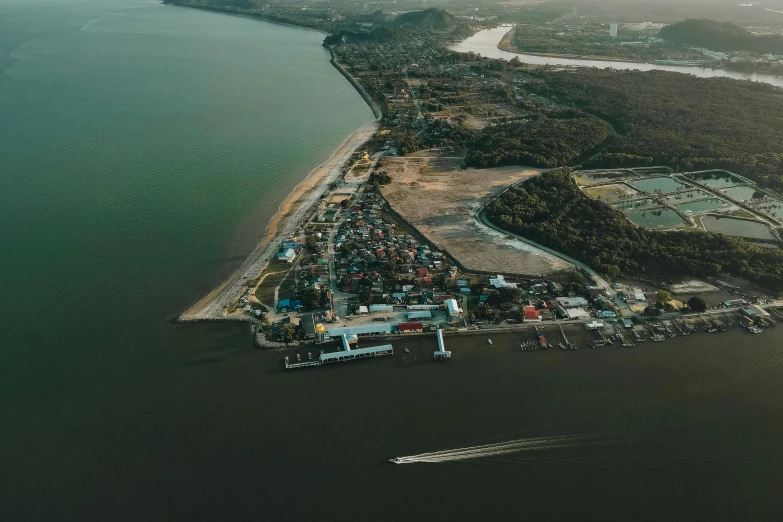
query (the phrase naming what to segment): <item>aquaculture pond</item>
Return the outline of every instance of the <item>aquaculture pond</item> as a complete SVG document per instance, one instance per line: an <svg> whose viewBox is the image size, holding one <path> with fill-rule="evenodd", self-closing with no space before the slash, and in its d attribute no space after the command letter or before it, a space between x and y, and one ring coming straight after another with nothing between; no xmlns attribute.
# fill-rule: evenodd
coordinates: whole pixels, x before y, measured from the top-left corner
<svg viewBox="0 0 783 522"><path fill-rule="evenodd" d="M640 189L647 192L661 191L663 193L667 193L682 189L686 185L672 178L666 177L659 177L657 178L651 178L633 181L633 184Z"/></svg>
<svg viewBox="0 0 783 522"><path fill-rule="evenodd" d="M656 210L638 211L627 213L628 217L633 223L650 228L664 227L667 228L685 224L683 220L675 211L667 209L658 209Z"/></svg>
<svg viewBox="0 0 783 522"><path fill-rule="evenodd" d="M755 209L775 218L783 218L783 201L768 201L754 206Z"/></svg>
<svg viewBox="0 0 783 522"><path fill-rule="evenodd" d="M630 201L623 201L616 203L612 205L615 209L627 212L630 211L639 210L648 208L652 206L654 202L648 198L638 200Z"/></svg>
<svg viewBox="0 0 783 522"><path fill-rule="evenodd" d="M748 201L753 199L753 194L757 192L756 188L744 185L745 186L738 186L725 189L721 190L721 192L729 197L733 198L740 201Z"/></svg>
<svg viewBox="0 0 783 522"><path fill-rule="evenodd" d="M690 175L687 176L698 182L716 188L722 188L736 185L742 183L743 180L725 171L711 171L713 172L708 172Z"/></svg>
<svg viewBox="0 0 783 522"><path fill-rule="evenodd" d="M693 190L689 191L672 194L666 196L667 201L672 202L686 202L701 198L707 198L712 196L712 194L699 190Z"/></svg>
<svg viewBox="0 0 783 522"><path fill-rule="evenodd" d="M689 211L694 213L717 209L726 205L730 205L730 203L724 200L717 198L713 198L709 199L705 199L698 201L680 204L675 206L682 211Z"/></svg>
<svg viewBox="0 0 783 522"><path fill-rule="evenodd" d="M702 223L707 231L717 233L721 233L733 236L757 239L774 239L775 237L770 228L765 224L760 222L726 217L706 216L702 218Z"/></svg>

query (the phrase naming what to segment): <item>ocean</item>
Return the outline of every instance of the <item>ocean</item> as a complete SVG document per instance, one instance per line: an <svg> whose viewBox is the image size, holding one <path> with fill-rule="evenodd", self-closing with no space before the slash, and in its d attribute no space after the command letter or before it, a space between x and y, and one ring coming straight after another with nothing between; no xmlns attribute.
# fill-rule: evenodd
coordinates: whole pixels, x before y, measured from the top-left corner
<svg viewBox="0 0 783 522"><path fill-rule="evenodd" d="M255 351L247 325L174 325L169 321L227 276L255 246L283 197L358 127L372 120L371 110L329 62L320 33L139 0L43 1L0 0L0 380L0 515L3 520L556 520L781 520L783 513L778 486L783 473L782 337L779 326L755 336L741 330L596 350L520 352L526 334L497 335L491 348L483 335L445 338L455 360L445 364L432 363L434 336L398 340L395 357L285 373L281 353ZM425 454L430 461L394 466L388 459ZM480 458L461 460L468 448L479 447ZM512 441L513 453L487 446Z"/></svg>

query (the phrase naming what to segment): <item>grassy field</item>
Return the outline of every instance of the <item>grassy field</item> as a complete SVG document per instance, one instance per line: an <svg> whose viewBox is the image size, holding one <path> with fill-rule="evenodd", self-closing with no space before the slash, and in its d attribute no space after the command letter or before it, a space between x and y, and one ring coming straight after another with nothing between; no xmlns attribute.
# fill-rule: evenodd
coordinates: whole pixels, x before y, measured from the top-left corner
<svg viewBox="0 0 783 522"><path fill-rule="evenodd" d="M274 305L274 290L277 285L280 284L288 270L291 268L291 264L284 262L279 262L275 261L268 266L260 276L263 280L256 290L254 296L262 303L271 307Z"/></svg>
<svg viewBox="0 0 783 522"><path fill-rule="evenodd" d="M593 198L598 199L605 203L614 203L620 201L626 197L638 194L635 190L624 184L613 184L597 187L587 188L583 191Z"/></svg>

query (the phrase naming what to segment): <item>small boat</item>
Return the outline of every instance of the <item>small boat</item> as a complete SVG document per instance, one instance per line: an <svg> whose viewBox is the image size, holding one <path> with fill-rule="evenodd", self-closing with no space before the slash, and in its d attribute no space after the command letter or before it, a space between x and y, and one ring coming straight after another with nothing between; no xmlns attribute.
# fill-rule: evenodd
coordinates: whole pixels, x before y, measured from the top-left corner
<svg viewBox="0 0 783 522"><path fill-rule="evenodd" d="M487 339L487 341L489 345L493 345L493 343L491 339Z"/></svg>
<svg viewBox="0 0 783 522"><path fill-rule="evenodd" d="M406 347L403 348L403 349L405 353L410 353L410 350Z"/></svg>
<svg viewBox="0 0 783 522"><path fill-rule="evenodd" d="M388 460L392 463L397 464L401 463L401 459L399 458L393 458Z"/></svg>

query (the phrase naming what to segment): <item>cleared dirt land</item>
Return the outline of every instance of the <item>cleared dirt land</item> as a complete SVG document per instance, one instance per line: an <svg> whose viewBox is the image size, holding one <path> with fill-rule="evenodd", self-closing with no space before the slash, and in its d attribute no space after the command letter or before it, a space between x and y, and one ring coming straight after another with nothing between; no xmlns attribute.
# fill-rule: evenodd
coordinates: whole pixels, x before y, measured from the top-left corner
<svg viewBox="0 0 783 522"><path fill-rule="evenodd" d="M450 254L468 270L509 274L542 275L571 268L569 264L558 258L494 231L476 221L474 215L481 206L512 184L538 174L539 170L516 167L489 169L455 170L462 158L421 153L403 158L384 158L382 168L392 177L392 183L381 187L381 192L395 210L434 245Z"/></svg>

